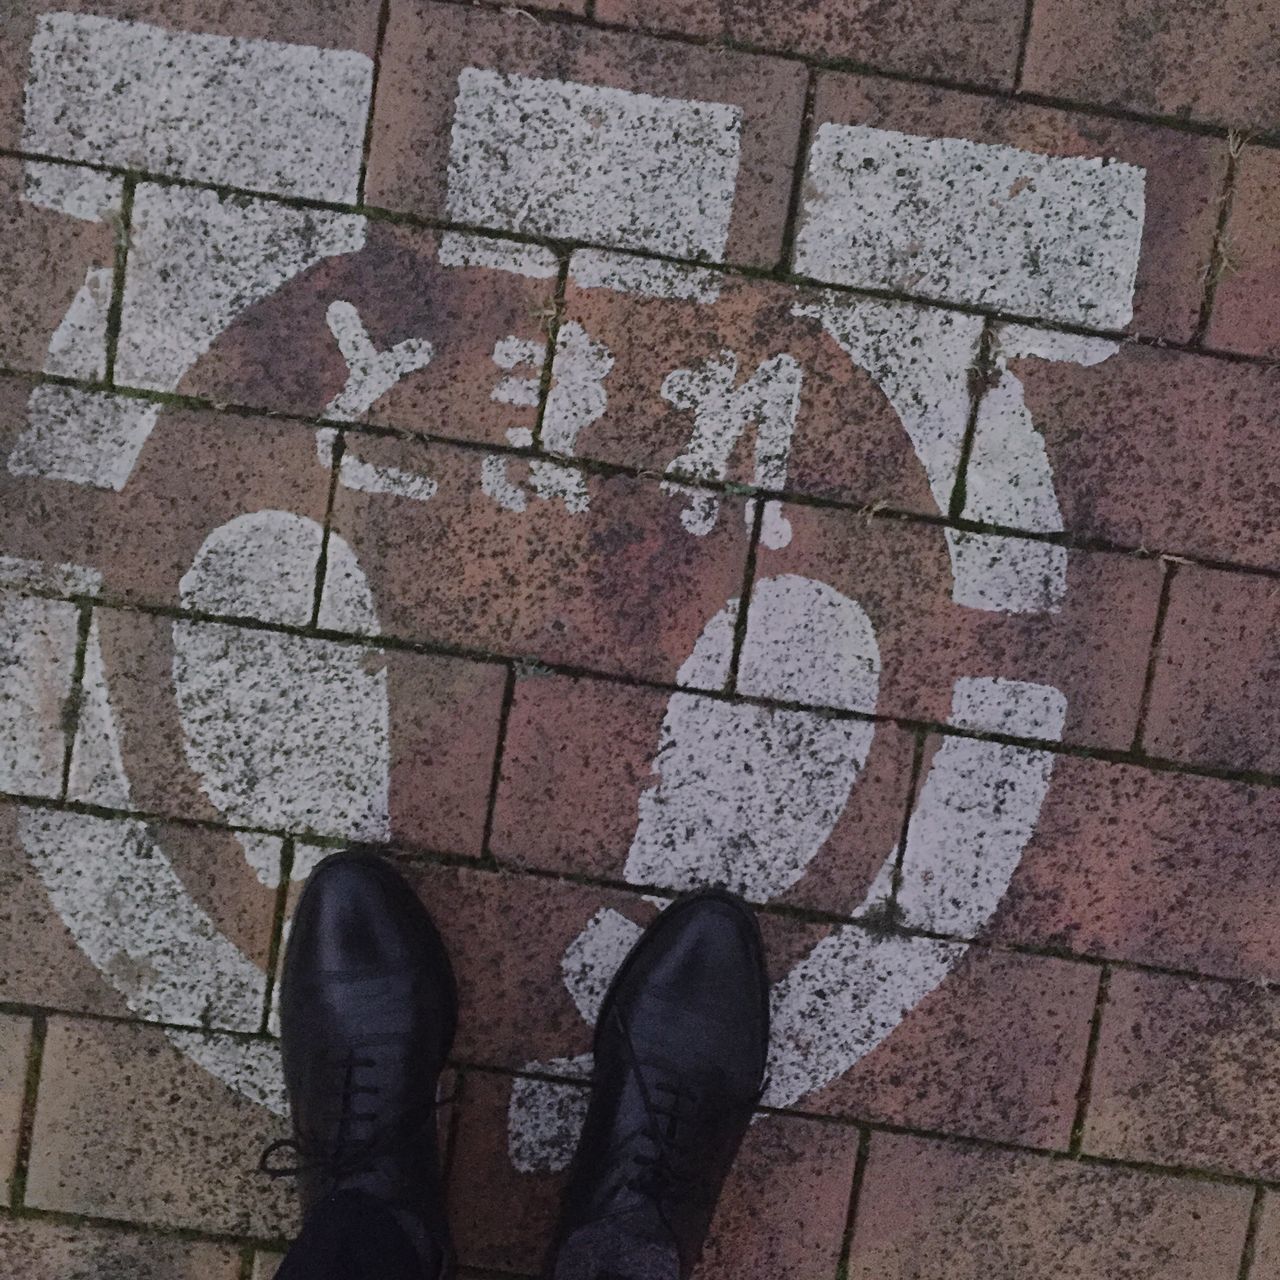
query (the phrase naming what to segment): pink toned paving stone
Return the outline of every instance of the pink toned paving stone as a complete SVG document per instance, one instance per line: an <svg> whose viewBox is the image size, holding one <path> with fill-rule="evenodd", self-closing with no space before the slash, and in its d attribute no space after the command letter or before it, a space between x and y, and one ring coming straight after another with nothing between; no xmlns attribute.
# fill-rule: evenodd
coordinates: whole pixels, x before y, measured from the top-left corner
<svg viewBox="0 0 1280 1280"><path fill-rule="evenodd" d="M1246 354L1280 358L1280 196L1280 151L1249 145L1242 153L1236 175L1230 218L1226 231L1224 268L1214 291L1212 315L1205 340L1212 346Z"/></svg>
<svg viewBox="0 0 1280 1280"><path fill-rule="evenodd" d="M838 1263L858 1141L858 1130L805 1118L771 1115L758 1120L749 1132L720 1202L708 1249L696 1274L699 1280L719 1280L742 1276L821 1276L833 1274ZM562 1175L520 1173L512 1164L507 1137L507 1109L512 1083L507 1077L471 1072L467 1076L450 1183L454 1228L462 1261L473 1266L536 1273L553 1236Z"/></svg>
<svg viewBox="0 0 1280 1280"><path fill-rule="evenodd" d="M1280 1164L1275 1138L1280 1122L1280 1052L1277 1048L1280 1008L1276 993L1261 985L1219 982L1121 970L1112 975L1097 1048L1082 1148L1090 1154L1276 1180Z"/></svg>
<svg viewBox="0 0 1280 1280"><path fill-rule="evenodd" d="M478 226L655 251L672 256L772 265L780 248L803 105L805 72L796 64L551 23L541 24L479 9L395 0L388 28L380 74L367 191L369 203Z"/></svg>
<svg viewBox="0 0 1280 1280"><path fill-rule="evenodd" d="M1198 764L1266 772L1280 771L1280 697L1277 693L1280 650L1277 646L1277 621L1280 617L1280 584L1273 578L1186 566L1178 568L1173 584L1156 663L1145 736L1145 748L1154 755Z"/></svg>
<svg viewBox="0 0 1280 1280"><path fill-rule="evenodd" d="M135 1232L27 1218L0 1220L0 1267L6 1275L31 1280L65 1280L72 1276L126 1276L133 1280L240 1280L240 1251L232 1246L179 1238L171 1235L146 1235Z"/></svg>
<svg viewBox="0 0 1280 1280"><path fill-rule="evenodd" d="M707 619L741 590L749 531L741 499L726 498L718 525L702 537L688 532L681 518L689 496L665 493L657 478L610 477L495 455L496 483L485 455L471 450L399 440L349 439L360 463L392 473L427 478L439 488L428 498L338 486L332 523L367 571L385 633L400 637L668 681L675 677ZM324 599L342 586L341 574L330 569Z"/></svg>
<svg viewBox="0 0 1280 1280"><path fill-rule="evenodd" d="M1280 534L1268 514L1280 493L1280 369L1122 343L1113 355L1099 346L1087 364L1013 356L1006 361L1049 456L1064 524L1069 531L1120 545L1270 568L1280 567ZM989 398L979 420L974 459L1002 447L1008 384ZM967 516L1016 524L1016 517L1004 516L999 492L985 501L971 475ZM1036 331L1012 327L996 331L1014 352L1031 349Z"/></svg>
<svg viewBox="0 0 1280 1280"><path fill-rule="evenodd" d="M1170 338L1190 338L1199 318L1204 272L1209 261L1226 161L1226 144L1166 129L1114 122L1003 100L886 81L828 73L820 78L814 113L814 138L801 200L795 255L796 270L821 279L985 306L1020 315L1113 330L1128 328L1132 267L1137 266L1133 329ZM956 245L954 227L960 215L973 225ZM960 190L972 208L962 215L956 204ZM914 221L903 221L902 209L913 209ZM996 179L1008 174L1008 190Z"/></svg>
<svg viewBox="0 0 1280 1280"><path fill-rule="evenodd" d="M128 792L122 800L120 782L93 767L99 745L92 722L81 734L82 768L73 756L71 793L78 799L188 817L378 842L389 841L475 856L479 851L492 772L505 675L499 666L216 623L178 621L145 614L100 610L94 617L105 679L93 696L110 702Z"/></svg>
<svg viewBox="0 0 1280 1280"><path fill-rule="evenodd" d="M1280 981L1280 867L1274 854L1280 845L1280 791L1246 784L1063 756L1056 761L1051 785L1034 832L986 936L996 940L1261 982ZM932 922L921 916L908 922L927 926Z"/></svg>
<svg viewBox="0 0 1280 1280"><path fill-rule="evenodd" d="M15 1173L25 1096L32 1032L31 1019L6 1014L0 1016L0 1204L10 1205L11 1179Z"/></svg>
<svg viewBox="0 0 1280 1280"><path fill-rule="evenodd" d="M957 535L958 555L953 563L942 529L894 519L868 519L861 513L785 505L784 512L794 534L788 546L758 553L753 594L762 637L772 610L786 599L785 583L761 591L762 584L794 574L814 578L860 604L874 629L881 664L878 699L852 709L937 722L948 720L958 679L988 678L1053 686L1066 696L1065 741L1126 749L1133 737L1162 578L1159 565L1117 555L1071 551L1018 539ZM738 687L749 694L766 674L770 650L762 638L758 665L753 665L749 623L748 655ZM972 708L963 718L970 727L1005 732L1012 723L995 711ZM1026 612L1001 611L987 590L996 583L1023 582L1014 604ZM820 690L804 700L821 700Z"/></svg>
<svg viewBox="0 0 1280 1280"><path fill-rule="evenodd" d="M1252 1196L1251 1189L1076 1163L1037 1155L972 1148L903 1135L874 1133L857 1211L849 1268L850 1280L1037 1280L1050 1274L1063 1280L1237 1280Z"/></svg>
<svg viewBox="0 0 1280 1280"><path fill-rule="evenodd" d="M162 1029L138 1024L79 1021L57 1018L50 1021L43 1057L26 1194L29 1207L161 1226L273 1238L290 1234L295 1224L294 1188L284 1181L270 1182L255 1171L263 1146L284 1134L284 1122L213 1078L170 1043Z"/></svg>
<svg viewBox="0 0 1280 1280"><path fill-rule="evenodd" d="M799 4L785 4L778 0L753 0L733 5L709 5L693 0L597 0L596 19L696 36L722 39L828 59L847 59L897 73L1012 88L1024 10L1015 0L984 0L980 4L962 5L949 0L896 0L887 6L863 0L806 0Z"/></svg>
<svg viewBox="0 0 1280 1280"><path fill-rule="evenodd" d="M1022 88L1032 92L1147 113L1205 120L1265 133L1280 130L1280 92L1273 70L1280 53L1280 17L1272 6L1245 0L1221 0L1213 4L1167 8L1154 0L1047 0L1033 10Z"/></svg>

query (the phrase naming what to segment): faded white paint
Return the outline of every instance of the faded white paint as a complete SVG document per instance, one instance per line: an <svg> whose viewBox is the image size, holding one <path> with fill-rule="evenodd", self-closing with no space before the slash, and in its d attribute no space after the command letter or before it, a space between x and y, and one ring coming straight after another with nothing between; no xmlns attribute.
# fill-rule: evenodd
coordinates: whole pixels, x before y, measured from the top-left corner
<svg viewBox="0 0 1280 1280"><path fill-rule="evenodd" d="M729 677L735 630L740 607L740 599L733 598L709 620L698 637L689 656L677 671L676 683L682 687L719 691L725 688Z"/></svg>
<svg viewBox="0 0 1280 1280"><path fill-rule="evenodd" d="M13 475L62 480L117 491L122 490L158 418L161 406L141 399L44 382L33 388L27 404L27 424L15 443L8 460L8 470Z"/></svg>
<svg viewBox="0 0 1280 1280"><path fill-rule="evenodd" d="M651 96L606 86L531 77L471 67L460 73L452 129L446 208L449 219L466 224L653 251L676 257L724 258L739 166L741 110L735 105Z"/></svg>
<svg viewBox="0 0 1280 1280"><path fill-rule="evenodd" d="M507 468L508 459L503 455L491 454L484 457L481 462L481 488L483 493L505 510L517 513L522 512L526 509L528 500L527 493L508 479Z"/></svg>
<svg viewBox="0 0 1280 1280"><path fill-rule="evenodd" d="M251 832L236 832L236 838L244 853L246 862L260 882L267 888L277 888L280 882L283 842L279 837Z"/></svg>
<svg viewBox="0 0 1280 1280"><path fill-rule="evenodd" d="M992 307L1031 317L1119 330L1129 323L1145 214L1145 170L1104 158L1054 156L959 138L928 138L868 126L827 123L819 127L810 152L794 259L797 272L834 283L906 292L927 298Z"/></svg>
<svg viewBox="0 0 1280 1280"><path fill-rule="evenodd" d="M627 295L692 301L709 304L719 300L722 284L722 274L716 271L684 264L666 262L607 250L583 249L575 252L570 259L569 277L580 288L602 288Z"/></svg>
<svg viewBox="0 0 1280 1280"><path fill-rule="evenodd" d="M24 163L23 200L40 208L90 222L107 222L121 217L124 182L122 178L93 169L68 164L28 161Z"/></svg>
<svg viewBox="0 0 1280 1280"><path fill-rule="evenodd" d="M302 209L247 197L225 196L206 190L143 183L135 195L115 377L119 382L164 391L174 390L186 373L243 310L264 299L323 258L359 251L365 245L366 221L361 216L316 209Z"/></svg>
<svg viewBox="0 0 1280 1280"><path fill-rule="evenodd" d="M577 321L568 321L559 328L552 370L552 378L545 409L542 430L542 446L550 453L573 457L580 432L603 416L607 406L607 393L604 383L615 364L615 358L605 345L592 339Z"/></svg>
<svg viewBox="0 0 1280 1280"><path fill-rule="evenodd" d="M1068 554L1063 546L1013 537L959 531L947 528L945 532L952 565L954 602L974 609L1006 613L1051 613L1059 610L1067 589Z"/></svg>
<svg viewBox="0 0 1280 1280"><path fill-rule="evenodd" d="M339 466L339 481L348 488L373 494L384 494L421 502L429 501L439 489L438 482L428 476L399 468L372 464L358 458L353 450L349 439Z"/></svg>
<svg viewBox="0 0 1280 1280"><path fill-rule="evenodd" d="M66 377L93 380L104 377L106 364L106 342L108 315L113 291L113 269L108 267L92 267L87 270L85 279L51 337L43 368L46 373Z"/></svg>
<svg viewBox="0 0 1280 1280"><path fill-rule="evenodd" d="M333 300L327 309L326 320L348 367L348 378L343 390L332 399L322 412L324 417L347 421L359 419L388 391L409 374L426 367L433 356L432 343L422 338L406 339L383 351L376 350L355 305L343 300Z"/></svg>
<svg viewBox="0 0 1280 1280"><path fill-rule="evenodd" d="M508 1151L513 1167L520 1173L560 1172L569 1166L585 1119L589 1097L587 1090L579 1084L517 1076L513 1081L508 1107ZM547 1065L534 1063L527 1070Z"/></svg>
<svg viewBox="0 0 1280 1280"><path fill-rule="evenodd" d="M575 468L544 460L536 460L529 463L529 481L536 495L543 500L561 500L570 514L580 514L589 510L590 500L585 478L582 472Z"/></svg>
<svg viewBox="0 0 1280 1280"><path fill-rule="evenodd" d="M956 681L949 723L958 728L1043 740L1059 740L1062 734L1067 706L1066 696L1058 689L1050 685L992 677L965 677Z"/></svg>
<svg viewBox="0 0 1280 1280"><path fill-rule="evenodd" d="M182 1053L230 1089L282 1119L289 1117L289 1109L279 1045L275 1042L259 1039L241 1039L173 1028L166 1028L167 1039Z"/></svg>
<svg viewBox="0 0 1280 1280"><path fill-rule="evenodd" d="M318 619L319 627L350 634L377 635L381 629L371 587L350 545L338 533L330 532L325 576Z"/></svg>
<svg viewBox="0 0 1280 1280"><path fill-rule="evenodd" d="M360 52L167 30L156 26L81 13L56 12L39 15L31 47L22 140L25 150L71 159L313 199L353 202L356 197L372 83L372 61Z"/></svg>
<svg viewBox="0 0 1280 1280"><path fill-rule="evenodd" d="M561 969L565 986L584 1020L590 1024L595 1024L612 978L643 932L642 927L616 910L605 908L596 913L565 952L561 962Z"/></svg>
<svg viewBox="0 0 1280 1280"><path fill-rule="evenodd" d="M546 247L516 241L499 239L452 231L442 233L438 253L438 260L443 266L483 268L503 271L535 279L546 279L558 275L559 263L554 252Z"/></svg>
<svg viewBox="0 0 1280 1280"><path fill-rule="evenodd" d="M54 797L60 794L66 743L62 716L71 691L78 636L78 607L70 603L0 591L0 741L0 789L9 793Z"/></svg>
<svg viewBox="0 0 1280 1280"><path fill-rule="evenodd" d="M764 504L761 520L760 540L763 546L771 550L783 549L790 544L793 536L793 528L784 511L783 502L776 500L768 500ZM745 515L749 526L754 520L756 499L749 499L745 508Z"/></svg>
<svg viewBox="0 0 1280 1280"><path fill-rule="evenodd" d="M63 595L95 595L101 590L103 576L96 568L68 563L50 563L7 555L0 555L0 588L18 588Z"/></svg>
<svg viewBox="0 0 1280 1280"><path fill-rule="evenodd" d="M80 700L72 750L68 783L68 796L73 799L110 808L125 809L131 806L131 791L123 761L119 731L111 705L97 617L91 623L85 651Z"/></svg>

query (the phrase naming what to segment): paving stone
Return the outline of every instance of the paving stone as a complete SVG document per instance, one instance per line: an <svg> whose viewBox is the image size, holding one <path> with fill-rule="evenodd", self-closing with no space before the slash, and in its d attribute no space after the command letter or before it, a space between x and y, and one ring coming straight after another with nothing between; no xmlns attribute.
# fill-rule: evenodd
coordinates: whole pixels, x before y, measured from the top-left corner
<svg viewBox="0 0 1280 1280"><path fill-rule="evenodd" d="M296 1216L293 1188L282 1181L271 1182L255 1171L260 1154L268 1142L284 1135L285 1121L229 1089L173 1046L162 1029L137 1024L85 1022L57 1018L50 1020L43 1061L25 1203L40 1209L221 1233L274 1237L293 1233Z"/></svg>
<svg viewBox="0 0 1280 1280"><path fill-rule="evenodd" d="M1272 7L1236 0L1168 9L1153 0L1126 0L1118 5L1101 0L1049 0L1034 9L1022 82L1023 90L1157 114L1212 121L1264 132L1280 130L1280 91L1271 72L1280 53L1280 18Z"/></svg>
<svg viewBox="0 0 1280 1280"><path fill-rule="evenodd" d="M273 4L257 0L235 0L215 6L187 6L179 12L157 0L22 0L10 9L0 67L0 145L106 166L135 169L287 195L354 202L372 86L378 11L355 0L340 0L320 13L304 0ZM181 77L185 91L175 100L170 90L174 76Z"/></svg>
<svg viewBox="0 0 1280 1280"><path fill-rule="evenodd" d="M1280 1275L1280 1209L1273 1191L1263 1195L1262 1209L1255 1241L1255 1247L1252 1266L1249 1272L1250 1280L1276 1280Z"/></svg>
<svg viewBox="0 0 1280 1280"><path fill-rule="evenodd" d="M121 206L122 180L93 170L0 157L0 221L6 250L0 262L0 290L7 301L0 319L0 365L93 380L104 376L106 361L106 318L112 295L116 231Z"/></svg>
<svg viewBox="0 0 1280 1280"><path fill-rule="evenodd" d="M1280 326L1276 318L1280 293L1280 234L1276 230L1280 217L1275 193L1280 182L1280 152L1259 147L1246 147L1241 155L1236 173L1231 213L1226 232L1226 266L1217 283L1206 341L1213 346L1252 355L1280 357Z"/></svg>
<svg viewBox="0 0 1280 1280"><path fill-rule="evenodd" d="M704 1257L696 1273L700 1280L745 1275L831 1275L838 1265L858 1140L857 1130L799 1117L766 1116L751 1127L723 1194ZM545 1172L522 1172L514 1165L505 1126L512 1084L509 1078L472 1072L467 1077L449 1191L457 1244L463 1263L507 1271L536 1272L552 1239L563 1176ZM584 1099L581 1091L568 1084L565 1089Z"/></svg>
<svg viewBox="0 0 1280 1280"><path fill-rule="evenodd" d="M1202 764L1268 772L1280 771L1280 705L1274 677L1280 669L1276 627L1280 611L1280 586L1272 578L1180 566L1174 579L1155 670L1145 736L1145 748L1154 755Z"/></svg>
<svg viewBox="0 0 1280 1280"><path fill-rule="evenodd" d="M383 649L219 623L177 621L144 614L99 609L89 643L101 655L86 687L92 715L78 733L70 789L73 797L95 803L374 842L395 842L478 855L491 782L505 674L497 665Z"/></svg>
<svg viewBox="0 0 1280 1280"><path fill-rule="evenodd" d="M1110 330L1127 329L1174 338L1190 338L1199 318L1204 272L1210 257L1226 160L1225 143L1164 129L1102 120L1012 101L830 73L820 78L814 113L814 143L808 162L795 250L796 270L824 280L988 307L1017 315ZM956 223L966 228L958 243Z"/></svg>
<svg viewBox="0 0 1280 1280"><path fill-rule="evenodd" d="M1111 1280L1236 1280L1252 1195L1250 1189L1093 1166L1028 1154L969 1148L910 1136L875 1133L858 1206L849 1271L850 1280L976 1280L1028 1280L1047 1275L1073 1280L1106 1275Z"/></svg>
<svg viewBox="0 0 1280 1280"><path fill-rule="evenodd" d="M1014 326L997 330L997 341L1006 345L1005 370L980 409L969 473L965 515L978 520L1035 529L1056 504L1036 452L1020 456L1014 441L1027 438L1028 424L1043 437L1063 524L1074 533L1123 545L1264 567L1280 567L1280 537L1264 515L1280 489L1280 451L1275 443L1280 369L1128 344L1114 348L1075 339L1064 345L1040 331Z"/></svg>
<svg viewBox="0 0 1280 1280"><path fill-rule="evenodd" d="M749 531L741 498L724 498L722 517L713 528L686 526L688 508L702 493L667 493L655 479L590 474L558 465L406 440L350 439L355 482L338 486L332 523L367 569L386 634L667 681L675 677L703 626L741 590ZM321 611L322 625L347 582L331 564Z"/></svg>
<svg viewBox="0 0 1280 1280"><path fill-rule="evenodd" d="M310 416L371 422L506 445L510 432L532 432L545 350L547 318L553 309L558 263L551 251L510 241L422 229L181 189L142 185L135 197L131 254L122 316L117 381Z"/></svg>
<svg viewBox="0 0 1280 1280"><path fill-rule="evenodd" d="M250 1280L273 1280L279 1267L283 1260L284 1255L277 1253L255 1252Z"/></svg>
<svg viewBox="0 0 1280 1280"><path fill-rule="evenodd" d="M331 471L317 456L314 432L295 424L157 406L142 400L14 379L0 381L0 449L8 456L8 470L0 472L0 546L12 573L29 567L31 583L77 593L104 590L130 603L169 605L303 625L310 621Z"/></svg>
<svg viewBox="0 0 1280 1280"><path fill-rule="evenodd" d="M6 1014L0 1016L0 1204L10 1205L11 1180L16 1170L20 1131L26 1094L27 1073L32 1035L31 1019Z"/></svg>
<svg viewBox="0 0 1280 1280"><path fill-rule="evenodd" d="M761 547L738 683L741 692L1038 738L1126 749L1133 736L1159 594L1160 566L1117 554L1071 552L1047 543L975 534L949 535L934 526L889 519L868 519L859 513L785 505L790 542L777 550Z"/></svg>
<svg viewBox="0 0 1280 1280"><path fill-rule="evenodd" d="M853 914L899 839L910 790L913 739L890 725L878 730L861 768L852 767L834 788L828 785L830 723L813 713L761 708L607 682L531 675L518 680L507 729L491 847L500 860L518 865L644 883L674 890L717 881L760 901L776 900L839 914ZM671 835L670 853L656 856Z"/></svg>
<svg viewBox="0 0 1280 1280"><path fill-rule="evenodd" d="M1055 762L1047 800L987 935L997 940L1262 982L1280 980L1280 872L1273 855L1280 835L1280 791L1243 784L1065 756Z"/></svg>
<svg viewBox="0 0 1280 1280"><path fill-rule="evenodd" d="M370 203L473 225L658 252L675 256L773 266L780 248L803 105L806 72L798 64L591 30L579 25L514 23L503 13L399 0L392 8L381 65L367 192Z"/></svg>
<svg viewBox="0 0 1280 1280"><path fill-rule="evenodd" d="M1234 984L1119 970L1111 979L1097 1050L1083 1141L1087 1153L1275 1180L1280 1163L1272 1137L1280 1120L1280 1056L1276 1051L1280 1004L1267 986Z"/></svg>
<svg viewBox="0 0 1280 1280"><path fill-rule="evenodd" d="M962 6L947 0L897 0L888 6L863 0L810 1L789 5L773 0L752 0L732 5L710 6L690 0L596 0L596 19L782 50L827 59L845 59L904 74L1012 89L1024 11L1014 0L984 0L981 4Z"/></svg>
<svg viewBox="0 0 1280 1280"><path fill-rule="evenodd" d="M908 304L842 296L586 249L572 258L542 443L547 450L702 479L717 479L932 514L947 507L971 406L969 378L982 332L981 318ZM584 392L590 375L592 403Z"/></svg>
<svg viewBox="0 0 1280 1280"><path fill-rule="evenodd" d="M107 1230L86 1225L69 1225L36 1219L1 1219L0 1224L0 1265L7 1274L27 1280L67 1280L71 1277L128 1277L132 1280L238 1280L240 1272L240 1251L231 1247L161 1235L145 1235L115 1229Z"/></svg>

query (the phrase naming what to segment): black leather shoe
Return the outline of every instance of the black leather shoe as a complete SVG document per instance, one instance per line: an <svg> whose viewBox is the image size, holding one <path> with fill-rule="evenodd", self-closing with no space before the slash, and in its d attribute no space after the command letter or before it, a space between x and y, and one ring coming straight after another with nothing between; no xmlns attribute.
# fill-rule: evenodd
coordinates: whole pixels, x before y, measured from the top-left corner
<svg viewBox="0 0 1280 1280"><path fill-rule="evenodd" d="M625 961L604 1000L595 1034L593 1089L583 1132L571 1170L549 1274L552 1280L685 1280L697 1263L721 1189L762 1090L768 1049L768 987L758 926L748 907L727 892L707 890L675 903L653 923Z"/></svg>
<svg viewBox="0 0 1280 1280"><path fill-rule="evenodd" d="M452 1253L444 1210L435 1114L438 1077L451 1047L457 1016L456 984L444 945L426 910L405 880L387 863L371 855L347 852L328 857L313 871L295 911L283 970L280 1011L285 1075L293 1118L295 1140L274 1145L296 1149L299 1158L295 1168L273 1167L264 1156L266 1172L298 1174L304 1214L323 1213L327 1201L370 1198L392 1212L422 1260L426 1276L451 1274Z"/></svg>

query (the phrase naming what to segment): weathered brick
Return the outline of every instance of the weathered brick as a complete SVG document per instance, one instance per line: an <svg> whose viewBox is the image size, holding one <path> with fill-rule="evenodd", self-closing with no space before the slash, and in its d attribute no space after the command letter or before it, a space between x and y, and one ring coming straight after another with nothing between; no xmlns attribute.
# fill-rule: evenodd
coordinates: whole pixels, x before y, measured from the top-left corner
<svg viewBox="0 0 1280 1280"><path fill-rule="evenodd" d="M255 1171L260 1152L270 1140L282 1136L286 1122L231 1090L169 1044L162 1029L134 1024L72 1021L60 1018L50 1021L43 1061L25 1202L36 1208L173 1227L270 1237L290 1233L297 1222L292 1187L282 1182L269 1183ZM232 1043L213 1038L229 1062L235 1060Z"/></svg>
<svg viewBox="0 0 1280 1280"><path fill-rule="evenodd" d="M1146 748L1155 755L1201 764L1274 772L1280 769L1280 698L1275 677L1280 673L1280 644L1277 640L1277 620L1280 616L1280 586L1273 578L1188 567L1179 567L1173 585L1155 670L1145 737Z"/></svg>
<svg viewBox="0 0 1280 1280"><path fill-rule="evenodd" d="M1280 51L1280 19L1272 7L1243 0L1218 0L1214 4L1167 8L1154 0L1126 0L1118 4L1103 0L1049 0L1034 9L1022 85L1025 90L1167 116L1189 117L1265 132L1280 129L1280 90L1272 73Z"/></svg>
<svg viewBox="0 0 1280 1280"><path fill-rule="evenodd" d="M506 14L405 0L393 6L380 73L367 191L370 203L484 227L644 249L677 256L772 266L780 248L803 105L805 73L797 64L597 31L578 25L512 23Z"/></svg>
<svg viewBox="0 0 1280 1280"><path fill-rule="evenodd" d="M1137 270L1132 312L1136 331L1189 339L1198 321L1205 269L1211 252L1226 161L1225 144L1167 129L1107 121L1002 99L829 73L820 78L814 114L815 145L810 154L796 242L796 269L822 279L983 306L1021 316L1115 330L1128 327L1135 261Z"/></svg>
<svg viewBox="0 0 1280 1280"><path fill-rule="evenodd" d="M1280 1054L1277 1050L1280 1004L1266 986L1222 983L1123 970L1112 975L1099 1039L1083 1141L1087 1153L1273 1179L1280 1164L1272 1137L1280 1120Z"/></svg>
<svg viewBox="0 0 1280 1280"><path fill-rule="evenodd" d="M907 1136L878 1134L872 1137L869 1160L859 1202L849 1270L851 1280L945 1280L1033 1280L1046 1275L1076 1280L1105 1275L1112 1280L1233 1280L1237 1276L1251 1200L1249 1189L1092 1166L1034 1155L969 1148Z"/></svg>

